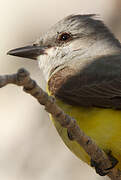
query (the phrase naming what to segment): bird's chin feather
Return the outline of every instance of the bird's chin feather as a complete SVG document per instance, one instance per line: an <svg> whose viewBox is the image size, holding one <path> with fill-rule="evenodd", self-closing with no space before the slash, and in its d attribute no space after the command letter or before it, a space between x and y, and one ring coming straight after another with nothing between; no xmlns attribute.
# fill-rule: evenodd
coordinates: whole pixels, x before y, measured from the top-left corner
<svg viewBox="0 0 121 180"><path fill-rule="evenodd" d="M63 57L62 59L62 52L58 47L54 48L56 47L53 47L46 49L46 54L44 54L37 57L40 69L42 69L44 76L47 82L49 78L49 77L51 73L52 69L54 69L58 66L59 66L65 61Z"/></svg>
<svg viewBox="0 0 121 180"><path fill-rule="evenodd" d="M42 55L38 56L37 60L38 58L38 64L40 69L41 69L43 74L46 81L48 81L50 68L50 62L49 64L50 59L48 55Z"/></svg>

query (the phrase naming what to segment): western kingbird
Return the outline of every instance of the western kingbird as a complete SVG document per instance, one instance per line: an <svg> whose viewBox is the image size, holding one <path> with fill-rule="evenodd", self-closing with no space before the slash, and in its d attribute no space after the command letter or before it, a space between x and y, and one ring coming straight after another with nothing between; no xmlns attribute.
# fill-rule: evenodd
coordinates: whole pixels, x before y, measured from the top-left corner
<svg viewBox="0 0 121 180"><path fill-rule="evenodd" d="M78 124L82 130L96 142L98 146L108 153L117 160L115 164L121 171L121 44L103 23L102 21L97 19L94 14L90 14L86 15L71 15L61 20L51 28L37 41L33 45L15 49L8 52L8 54L16 56L38 60L39 66L43 71L47 84L48 93L54 96L58 105L69 115L75 118ZM77 142L71 141L71 136L65 128L61 127L52 117L55 127L65 143L74 154L84 161L90 164L90 159L86 152L83 150Z"/></svg>

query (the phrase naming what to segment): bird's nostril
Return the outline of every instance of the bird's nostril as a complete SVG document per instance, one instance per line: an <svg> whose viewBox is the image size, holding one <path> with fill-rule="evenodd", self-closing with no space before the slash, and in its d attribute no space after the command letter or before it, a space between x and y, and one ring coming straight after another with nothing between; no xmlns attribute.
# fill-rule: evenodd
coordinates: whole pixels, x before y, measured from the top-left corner
<svg viewBox="0 0 121 180"><path fill-rule="evenodd" d="M36 43L33 43L33 46L40 46Z"/></svg>
<svg viewBox="0 0 121 180"><path fill-rule="evenodd" d="M49 45L46 47L50 48L53 46Z"/></svg>

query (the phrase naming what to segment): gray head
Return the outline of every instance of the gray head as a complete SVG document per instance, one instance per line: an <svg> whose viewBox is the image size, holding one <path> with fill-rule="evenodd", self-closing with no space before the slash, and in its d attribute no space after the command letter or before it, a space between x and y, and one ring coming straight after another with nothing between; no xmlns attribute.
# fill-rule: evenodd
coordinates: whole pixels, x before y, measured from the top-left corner
<svg viewBox="0 0 121 180"><path fill-rule="evenodd" d="M8 54L23 57L32 59L36 59L39 61L39 65L43 70L43 71L46 78L47 80L51 74L60 69L66 66L78 66L78 62L80 65L86 59L99 56L105 55L109 55L121 51L121 47L120 43L103 23L103 22L97 19L96 19L94 14L91 14L87 15L72 15L65 18L60 21L52 27L39 39L32 46L28 46L21 48L15 49L8 52Z"/></svg>

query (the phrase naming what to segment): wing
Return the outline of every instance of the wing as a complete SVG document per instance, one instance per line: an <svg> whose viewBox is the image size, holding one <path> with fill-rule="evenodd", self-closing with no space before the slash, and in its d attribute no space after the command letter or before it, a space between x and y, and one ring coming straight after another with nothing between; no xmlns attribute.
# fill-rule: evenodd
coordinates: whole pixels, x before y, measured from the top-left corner
<svg viewBox="0 0 121 180"><path fill-rule="evenodd" d="M93 61L93 62L89 63L79 72L74 75L69 76L69 75L71 71L68 67L68 70L67 68L61 71L60 74L58 72L54 77L52 83L50 83L51 87L53 87L54 91L53 91L55 96L70 104L72 104L87 107L99 107L108 108L121 109L121 57L119 56L106 56L104 57L98 58ZM49 89L52 91L52 88Z"/></svg>

